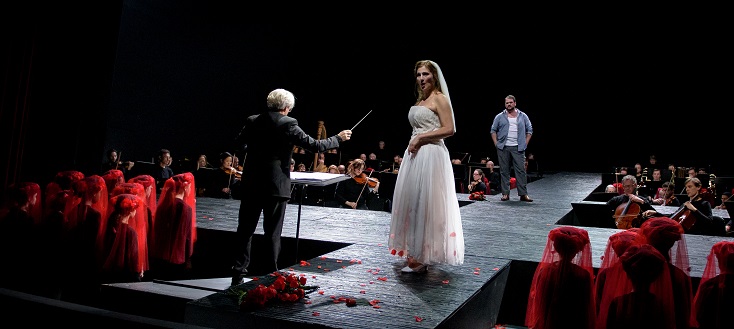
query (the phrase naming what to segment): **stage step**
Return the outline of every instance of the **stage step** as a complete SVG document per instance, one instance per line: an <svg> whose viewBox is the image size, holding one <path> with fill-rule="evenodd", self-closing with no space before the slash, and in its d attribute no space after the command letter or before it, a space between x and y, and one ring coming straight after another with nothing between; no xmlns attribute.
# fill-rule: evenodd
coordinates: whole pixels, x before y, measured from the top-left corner
<svg viewBox="0 0 734 329"><path fill-rule="evenodd" d="M199 279L190 280L172 281L157 280L141 282L105 284L101 286L101 302L105 309L170 321L183 323L186 303L203 298L217 292L228 288L231 282L230 276L223 278Z"/></svg>

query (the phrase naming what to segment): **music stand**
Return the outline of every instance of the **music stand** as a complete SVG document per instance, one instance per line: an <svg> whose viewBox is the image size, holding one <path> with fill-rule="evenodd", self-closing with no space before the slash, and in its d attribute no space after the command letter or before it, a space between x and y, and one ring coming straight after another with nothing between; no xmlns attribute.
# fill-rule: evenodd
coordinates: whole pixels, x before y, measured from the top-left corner
<svg viewBox="0 0 734 329"><path fill-rule="evenodd" d="M291 183L300 186L301 191L298 209L295 250L295 255L296 259L295 264L299 263L298 255L298 251L300 227L303 198L305 187L309 185L316 186L325 186L340 182L352 178L348 175L316 172L290 172Z"/></svg>

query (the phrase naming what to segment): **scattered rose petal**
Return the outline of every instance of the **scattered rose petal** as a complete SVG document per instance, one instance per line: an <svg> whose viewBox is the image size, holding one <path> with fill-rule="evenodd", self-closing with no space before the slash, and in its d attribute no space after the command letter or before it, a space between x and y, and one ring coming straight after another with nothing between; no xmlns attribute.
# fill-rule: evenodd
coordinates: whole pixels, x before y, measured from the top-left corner
<svg viewBox="0 0 734 329"><path fill-rule="evenodd" d="M348 307L352 307L357 305L357 303L356 299L350 298L348 300L347 298L346 304Z"/></svg>
<svg viewBox="0 0 734 329"><path fill-rule="evenodd" d="M373 281L369 281L369 284L373 284L375 282Z"/></svg>
<svg viewBox="0 0 734 329"><path fill-rule="evenodd" d="M379 305L373 305L372 307L376 309L378 309L382 307Z"/></svg>
<svg viewBox="0 0 734 329"><path fill-rule="evenodd" d="M500 270L498 269L500 268L496 267L492 269L495 271Z"/></svg>
<svg viewBox="0 0 734 329"><path fill-rule="evenodd" d="M316 276L314 275L312 275L312 278L316 278Z"/></svg>
<svg viewBox="0 0 734 329"><path fill-rule="evenodd" d="M450 235L450 237L456 237L456 232L452 232Z"/></svg>
<svg viewBox="0 0 734 329"><path fill-rule="evenodd" d="M423 320L424 319L418 316L414 316L416 322L422 322Z"/></svg>
<svg viewBox="0 0 734 329"><path fill-rule="evenodd" d="M449 280L443 280L442 283L444 284L448 284L449 282Z"/></svg>
<svg viewBox="0 0 734 329"><path fill-rule="evenodd" d="M394 255L398 252L394 249L392 249L390 253L393 255Z"/></svg>
<svg viewBox="0 0 734 329"><path fill-rule="evenodd" d="M366 294L366 291L364 290L360 290L361 295L362 294Z"/></svg>
<svg viewBox="0 0 734 329"><path fill-rule="evenodd" d="M320 269L323 267L320 265L318 265L317 268Z"/></svg>
<svg viewBox="0 0 734 329"><path fill-rule="evenodd" d="M259 280L259 278L257 277L253 277L252 280L255 281Z"/></svg>
<svg viewBox="0 0 734 329"><path fill-rule="evenodd" d="M315 311L311 314L314 316L319 316L320 314L320 313Z"/></svg>
<svg viewBox="0 0 734 329"><path fill-rule="evenodd" d="M341 263L344 261L340 260L336 260L337 263Z"/></svg>
<svg viewBox="0 0 734 329"><path fill-rule="evenodd" d="M476 269L475 267L475 271L479 271L481 269L477 267Z"/></svg>
<svg viewBox="0 0 734 329"><path fill-rule="evenodd" d="M473 272L473 274L477 275L481 274L477 271Z"/></svg>
<svg viewBox="0 0 734 329"><path fill-rule="evenodd" d="M306 303L304 304L310 304L313 302L309 300L308 300L304 302Z"/></svg>
<svg viewBox="0 0 734 329"><path fill-rule="evenodd" d="M328 257L324 256L321 256L320 259L322 260L324 260Z"/></svg>
<svg viewBox="0 0 734 329"><path fill-rule="evenodd" d="M363 287L367 285L363 283L362 283L358 284Z"/></svg>
<svg viewBox="0 0 734 329"><path fill-rule="evenodd" d="M381 281L386 281L389 279L386 277L378 277L377 279Z"/></svg>
<svg viewBox="0 0 734 329"><path fill-rule="evenodd" d="M324 295L325 292L323 290L319 290L318 293L318 294L323 295Z"/></svg>
<svg viewBox="0 0 734 329"><path fill-rule="evenodd" d="M344 269L347 267L345 266L340 267L343 269Z"/></svg>

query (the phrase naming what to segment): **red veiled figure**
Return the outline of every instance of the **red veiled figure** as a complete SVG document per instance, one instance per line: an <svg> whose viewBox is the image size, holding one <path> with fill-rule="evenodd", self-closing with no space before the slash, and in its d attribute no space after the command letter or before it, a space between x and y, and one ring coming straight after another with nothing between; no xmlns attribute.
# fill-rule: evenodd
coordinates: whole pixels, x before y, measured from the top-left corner
<svg viewBox="0 0 734 329"><path fill-rule="evenodd" d="M67 301L82 302L93 296L99 283L97 275L96 256L96 239L100 232L103 220L108 212L108 193L104 179L98 175L92 175L74 183L74 195L67 204L65 230L65 245L66 249L64 259L69 262L65 265L74 270L62 272L67 276L63 279L62 298Z"/></svg>
<svg viewBox="0 0 734 329"><path fill-rule="evenodd" d="M101 242L101 282L104 283L141 281L144 271L139 260L138 235L132 225L135 221L144 220L145 209L144 202L140 197L134 194L120 194L110 198L110 211L106 221L105 228Z"/></svg>
<svg viewBox="0 0 734 329"><path fill-rule="evenodd" d="M41 188L40 185L34 182L22 182L18 184L18 185L21 190L27 194L29 202L28 209L28 213L33 220L34 224L37 225L39 224L42 218L43 214L43 208Z"/></svg>
<svg viewBox="0 0 734 329"><path fill-rule="evenodd" d="M690 327L690 321L692 302L692 285L690 277L690 269L686 241L683 227L676 221L667 217L656 217L649 219L642 224L640 228L640 233L646 238L647 242L658 250L668 261L669 271L673 288L673 295L675 303L676 328L681 329L686 329Z"/></svg>
<svg viewBox="0 0 734 329"><path fill-rule="evenodd" d="M630 245L621 256L619 261L624 269L624 275L607 277L608 285L621 286L625 284L615 284L615 280L631 281L632 289L613 298L609 304L606 319L606 329L665 329L674 328L675 324L673 289L670 279L669 270L665 257L654 247L648 244Z"/></svg>
<svg viewBox="0 0 734 329"><path fill-rule="evenodd" d="M139 266L145 271L150 269L148 257L149 243L147 238L149 235L150 227L148 226L152 215L149 210L146 203L147 198L145 192L145 188L140 183L126 183L117 183L111 194L112 197L122 194L133 194L139 197L143 202L143 210L132 219L129 224L135 231L137 235L138 247L139 255L138 259L140 263Z"/></svg>
<svg viewBox="0 0 734 329"><path fill-rule="evenodd" d="M152 244L152 234L155 220L155 216L157 205L157 189L155 183L155 179L151 175L144 174L128 179L128 183L137 183L141 184L144 188L145 192L148 217L148 230L147 239L148 249L149 251Z"/></svg>
<svg viewBox="0 0 734 329"><path fill-rule="evenodd" d="M560 328L574 328L583 329L594 328L595 318L593 270L591 256L591 248L587 231L577 227L563 226L551 230L548 235L547 244L541 260L535 272L531 285L526 314L525 325L530 328L537 329Z"/></svg>
<svg viewBox="0 0 734 329"><path fill-rule="evenodd" d="M25 284L33 285L33 282L27 282L28 274L32 272L31 265L37 262L37 252L38 244L35 238L37 225L41 222L41 214L43 209L41 201L41 190L39 184L30 182L15 183L7 187L7 199L0 212L0 265L3 269L0 273L0 286L18 290L25 290Z"/></svg>
<svg viewBox="0 0 734 329"><path fill-rule="evenodd" d="M720 241L713 245L707 259L707 263L702 276L694 301L694 306L692 312L692 317L700 329L721 328L734 328L734 318L732 318L732 311L734 311L734 241Z"/></svg>
<svg viewBox="0 0 734 329"><path fill-rule="evenodd" d="M63 190L72 190L75 182L82 180L85 176L81 171L69 170L67 171L62 171L58 172L52 181L46 185L44 192L44 205L43 218L47 215L51 208L50 204L54 201L53 198L61 194L57 193Z"/></svg>
<svg viewBox="0 0 734 329"><path fill-rule="evenodd" d="M645 242L643 236L638 234L639 230L635 228L615 233L609 237L603 256L601 265L598 271L595 281L596 288L595 289L597 318L597 328L602 329L606 327L606 317L610 301L614 298L621 295L632 291L632 283L628 280L613 280L608 278L622 277L626 279L627 276L618 258L632 245L639 245Z"/></svg>
<svg viewBox="0 0 734 329"><path fill-rule="evenodd" d="M127 183L138 183L144 186L146 197L146 203L149 209L154 217L157 206L157 194L155 184L155 179L151 175L143 174L144 175L139 175L129 179ZM153 216L152 221L155 221Z"/></svg>
<svg viewBox="0 0 734 329"><path fill-rule="evenodd" d="M109 170L105 172L102 176L105 181L107 185L107 189L110 194L114 191L115 186L118 184L125 183L124 173L120 170L112 169L114 170Z"/></svg>
<svg viewBox="0 0 734 329"><path fill-rule="evenodd" d="M195 213L195 201L196 191L193 173L187 173L175 175L171 178L167 179L161 192L160 199L156 211L156 219L153 231L153 244L151 250L151 260L153 264L153 274L158 278L170 280L186 278L188 271L191 266L190 260L193 253L196 236Z"/></svg>

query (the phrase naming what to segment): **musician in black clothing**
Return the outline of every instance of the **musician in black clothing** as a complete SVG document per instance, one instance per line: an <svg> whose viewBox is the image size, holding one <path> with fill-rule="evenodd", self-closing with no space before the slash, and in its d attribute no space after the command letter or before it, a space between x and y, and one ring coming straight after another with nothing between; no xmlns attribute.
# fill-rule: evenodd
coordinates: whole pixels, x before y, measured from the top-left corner
<svg viewBox="0 0 734 329"><path fill-rule="evenodd" d="M724 236L725 232L723 219L719 217L713 217L712 208L711 204L707 201L703 199L699 193L702 185L700 180L695 177L688 177L685 182L685 189L688 196L689 200L685 202L672 214L664 214L660 213L655 210L648 210L643 212L643 217L647 218L654 217L668 217L679 222L683 226L685 233L690 234Z"/></svg>
<svg viewBox="0 0 734 329"><path fill-rule="evenodd" d="M373 178L368 177L363 171L366 167L365 162L360 159L356 159L352 161L347 169L347 174L353 178L338 183L335 195L336 202L343 208L361 209L368 210L367 202L367 198L377 193L379 188L379 181Z"/></svg>
<svg viewBox="0 0 734 329"><path fill-rule="evenodd" d="M646 218L641 215L646 211L656 211L646 198L641 197L637 195L637 180L634 175L625 175L621 181L624 189L624 193L613 197L606 203L610 209L614 225L608 226L624 229L632 227L640 227Z"/></svg>

